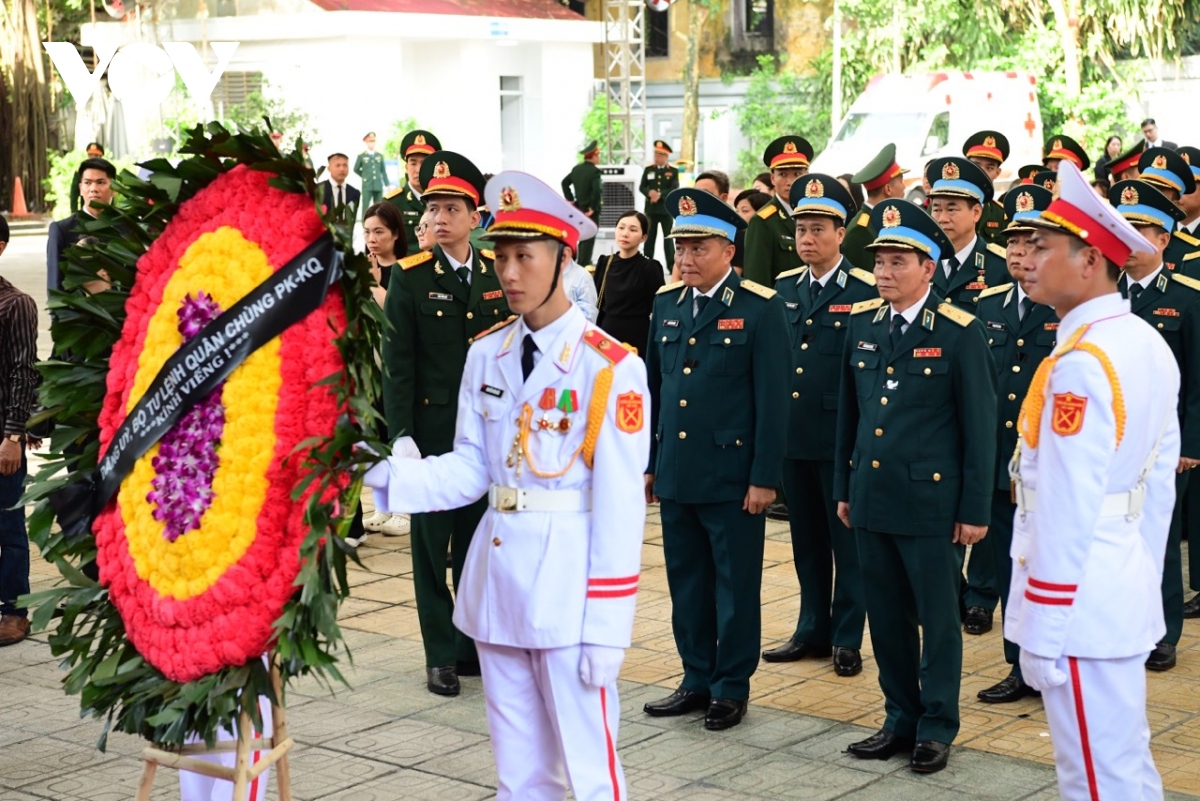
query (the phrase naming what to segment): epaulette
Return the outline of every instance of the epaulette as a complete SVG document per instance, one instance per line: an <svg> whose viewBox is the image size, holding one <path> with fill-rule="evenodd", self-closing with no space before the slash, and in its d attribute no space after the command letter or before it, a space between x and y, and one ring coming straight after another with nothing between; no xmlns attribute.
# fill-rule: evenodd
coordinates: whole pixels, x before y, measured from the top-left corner
<svg viewBox="0 0 1200 801"><path fill-rule="evenodd" d="M1200 257L1200 249L1184 256L1182 260L1185 261L1189 261Z"/></svg>
<svg viewBox="0 0 1200 801"><path fill-rule="evenodd" d="M480 333L474 337L474 341L477 341L485 337L510 325L518 319L518 315L511 315L511 316Z"/></svg>
<svg viewBox="0 0 1200 801"><path fill-rule="evenodd" d="M882 306L885 301L881 298L874 298L869 300L863 301L853 304L850 313L853 315L868 311L874 310Z"/></svg>
<svg viewBox="0 0 1200 801"><path fill-rule="evenodd" d="M656 294L661 294L673 291L684 286L684 282L682 280L670 283L657 290Z"/></svg>
<svg viewBox="0 0 1200 801"><path fill-rule="evenodd" d="M385 195L385 199L390 199L399 195L404 191L404 187L400 187L390 192Z"/></svg>
<svg viewBox="0 0 1200 801"><path fill-rule="evenodd" d="M495 261L495 254L493 250L489 249L481 248L479 252L481 256L490 260Z"/></svg>
<svg viewBox="0 0 1200 801"><path fill-rule="evenodd" d="M1200 281L1193 278L1176 273L1172 273L1171 278L1175 281L1196 291L1200 291Z"/></svg>
<svg viewBox="0 0 1200 801"><path fill-rule="evenodd" d="M613 365L618 363L631 352L619 342L611 338L600 329L593 328L585 332L583 340Z"/></svg>
<svg viewBox="0 0 1200 801"><path fill-rule="evenodd" d="M765 220L777 213L778 209L773 203L768 203L758 210L757 215L760 218Z"/></svg>
<svg viewBox="0 0 1200 801"><path fill-rule="evenodd" d="M994 255L1006 260L1006 250L995 243L988 243L985 248Z"/></svg>
<svg viewBox="0 0 1200 801"><path fill-rule="evenodd" d="M1186 243L1195 246L1200 246L1200 240L1193 236L1180 230L1175 230L1174 235Z"/></svg>
<svg viewBox="0 0 1200 801"><path fill-rule="evenodd" d="M1012 288L1013 284L1011 281L985 290L978 295L978 301L988 297L1006 292Z"/></svg>
<svg viewBox="0 0 1200 801"><path fill-rule="evenodd" d="M976 319L972 314L948 303L943 302L938 306L937 311L944 316L963 327L968 326L972 321Z"/></svg>
<svg viewBox="0 0 1200 801"><path fill-rule="evenodd" d="M860 226L867 227L869 226L870 216L869 212L863 211L859 216L856 223Z"/></svg>
<svg viewBox="0 0 1200 801"><path fill-rule="evenodd" d="M743 279L740 284L740 288L744 289L765 299L770 299L776 295L776 291L751 280Z"/></svg>
<svg viewBox="0 0 1200 801"><path fill-rule="evenodd" d="M796 268L779 273L776 277L776 281L787 278L793 277L799 275L807 270L808 266L803 266Z"/></svg>
<svg viewBox="0 0 1200 801"><path fill-rule="evenodd" d="M853 266L848 272L852 276L865 283L871 286L876 286L876 278L872 273Z"/></svg>
<svg viewBox="0 0 1200 801"><path fill-rule="evenodd" d="M398 263L402 270L409 270L434 258L432 251L422 251L400 260Z"/></svg>

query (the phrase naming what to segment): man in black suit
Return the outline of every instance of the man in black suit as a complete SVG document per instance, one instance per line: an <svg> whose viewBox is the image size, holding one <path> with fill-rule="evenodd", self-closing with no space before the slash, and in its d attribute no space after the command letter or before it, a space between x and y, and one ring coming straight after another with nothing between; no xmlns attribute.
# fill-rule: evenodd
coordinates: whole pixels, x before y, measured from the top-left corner
<svg viewBox="0 0 1200 801"><path fill-rule="evenodd" d="M95 218L100 212L99 205L112 204L114 193L112 185L116 172L114 165L102 158L89 158L80 163L76 178L82 207L65 219L53 222L49 227L47 245L47 290L62 290L62 273L60 262L62 254L67 248L76 243L83 233L77 229L80 215L85 213ZM92 203L99 204L93 209Z"/></svg>
<svg viewBox="0 0 1200 801"><path fill-rule="evenodd" d="M349 173L349 165L348 156L342 153L333 153L328 158L327 173L330 179L324 184L322 200L325 209L330 210L343 205L350 205L355 208L356 214L361 191L345 182Z"/></svg>
<svg viewBox="0 0 1200 801"><path fill-rule="evenodd" d="M1176 143L1160 139L1156 121L1152 118L1148 118L1143 120L1140 126L1144 137L1143 150L1147 150L1153 147L1164 147L1173 151L1179 149Z"/></svg>

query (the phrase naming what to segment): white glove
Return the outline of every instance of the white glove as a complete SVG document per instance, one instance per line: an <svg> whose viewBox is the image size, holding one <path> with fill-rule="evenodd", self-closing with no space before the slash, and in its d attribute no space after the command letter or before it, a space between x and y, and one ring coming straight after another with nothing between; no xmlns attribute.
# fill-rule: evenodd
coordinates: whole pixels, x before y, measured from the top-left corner
<svg viewBox="0 0 1200 801"><path fill-rule="evenodd" d="M363 476L363 484L373 491L376 509L383 512L391 512L387 505L388 489L393 467L399 466L403 461L410 459L422 459L421 454L413 439L407 436L398 438L393 445L393 455L378 462L365 472ZM363 446L365 450L374 453L371 448Z"/></svg>
<svg viewBox="0 0 1200 801"><path fill-rule="evenodd" d="M401 436L393 443L392 450L392 456L403 459L419 459L423 458L421 453L415 442L411 436Z"/></svg>
<svg viewBox="0 0 1200 801"><path fill-rule="evenodd" d="M615 685L625 654L625 649L607 646L584 644L581 646L580 677L584 684L590 687L598 689Z"/></svg>
<svg viewBox="0 0 1200 801"><path fill-rule="evenodd" d="M1024 682L1037 691L1042 692L1065 683L1068 675L1058 667L1060 659L1043 657L1022 649L1020 656L1020 665Z"/></svg>

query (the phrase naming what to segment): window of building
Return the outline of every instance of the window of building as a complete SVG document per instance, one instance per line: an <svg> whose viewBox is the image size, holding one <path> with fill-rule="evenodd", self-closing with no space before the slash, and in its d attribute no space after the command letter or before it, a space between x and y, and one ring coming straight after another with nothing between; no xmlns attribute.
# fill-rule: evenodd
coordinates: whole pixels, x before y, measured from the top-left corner
<svg viewBox="0 0 1200 801"><path fill-rule="evenodd" d="M255 92L261 92L263 85L263 77L261 72L224 72L218 81L211 95L214 110L219 118L225 118L229 112L244 105L248 96Z"/></svg>
<svg viewBox="0 0 1200 801"><path fill-rule="evenodd" d="M773 0L744 0L744 30L747 35L771 39L773 35L774 4Z"/></svg>
<svg viewBox="0 0 1200 801"><path fill-rule="evenodd" d="M669 19L672 12L670 8L664 11L654 11L647 7L645 14L645 53L647 57L667 57L669 53Z"/></svg>

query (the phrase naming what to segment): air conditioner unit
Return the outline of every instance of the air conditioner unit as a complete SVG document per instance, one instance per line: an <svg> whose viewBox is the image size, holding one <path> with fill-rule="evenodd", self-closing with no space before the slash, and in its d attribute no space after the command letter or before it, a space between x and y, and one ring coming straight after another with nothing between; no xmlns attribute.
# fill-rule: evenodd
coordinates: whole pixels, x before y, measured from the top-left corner
<svg viewBox="0 0 1200 801"><path fill-rule="evenodd" d="M638 190L638 186L645 168L637 165L599 166L602 178L602 205L593 257L616 251L614 234L617 221L623 214L631 209L643 210L644 198Z"/></svg>

